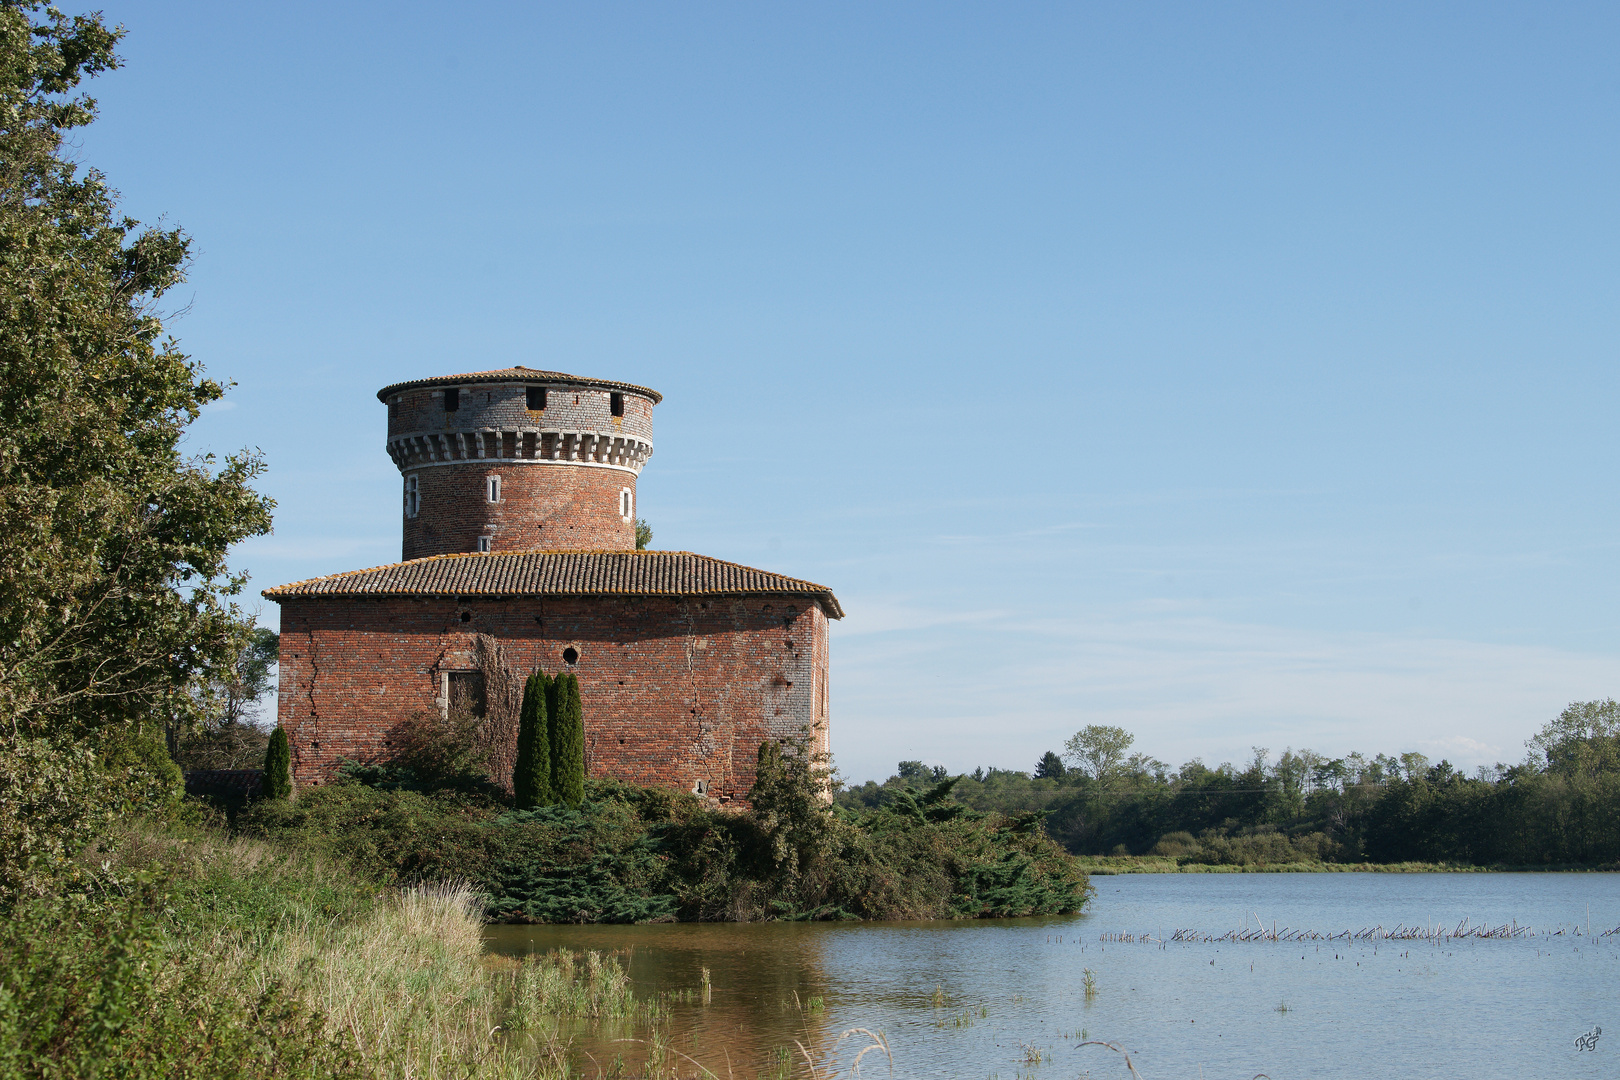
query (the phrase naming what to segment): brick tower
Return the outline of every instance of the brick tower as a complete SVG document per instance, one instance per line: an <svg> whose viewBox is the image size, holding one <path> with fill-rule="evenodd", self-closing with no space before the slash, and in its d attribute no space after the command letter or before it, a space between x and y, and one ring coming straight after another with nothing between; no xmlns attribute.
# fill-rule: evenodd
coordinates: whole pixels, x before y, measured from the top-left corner
<svg viewBox="0 0 1620 1080"><path fill-rule="evenodd" d="M660 394L640 386L521 367L416 380L386 386L377 395L388 407L388 452L404 477L403 561L443 554L532 550L635 550L636 479L652 451L651 419Z"/></svg>

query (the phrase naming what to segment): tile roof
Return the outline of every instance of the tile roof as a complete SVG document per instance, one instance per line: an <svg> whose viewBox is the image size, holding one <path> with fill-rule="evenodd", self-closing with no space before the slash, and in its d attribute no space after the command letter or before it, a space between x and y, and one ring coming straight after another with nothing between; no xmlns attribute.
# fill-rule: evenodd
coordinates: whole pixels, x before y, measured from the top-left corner
<svg viewBox="0 0 1620 1080"><path fill-rule="evenodd" d="M508 383L513 382L575 385L630 392L650 397L656 404L662 401L662 394L647 388L623 382L585 377L554 371L530 368L519 365L507 368L418 379L392 384L376 392L378 399L385 402L390 395L406 390L426 387L463 385L481 383Z"/></svg>
<svg viewBox="0 0 1620 1080"><path fill-rule="evenodd" d="M799 595L819 601L828 616L840 620L845 613L828 587L688 552L661 551L534 551L438 555L384 566L319 577L263 590L262 595L271 600L312 597L448 596L460 597L607 596Z"/></svg>

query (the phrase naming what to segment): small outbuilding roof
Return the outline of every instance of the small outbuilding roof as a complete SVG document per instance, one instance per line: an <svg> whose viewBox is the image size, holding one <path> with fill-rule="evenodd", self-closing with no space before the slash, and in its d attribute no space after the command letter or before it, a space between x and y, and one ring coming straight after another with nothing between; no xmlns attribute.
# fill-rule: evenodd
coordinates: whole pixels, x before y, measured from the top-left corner
<svg viewBox="0 0 1620 1080"><path fill-rule="evenodd" d="M623 382L585 377L554 371L515 366L508 368L425 378L388 385L377 392L378 399L385 402L390 395L408 390L441 386L453 386L486 383L520 383L580 386L630 392L651 398L655 404L661 402L662 395L651 389Z"/></svg>
<svg viewBox="0 0 1620 1080"><path fill-rule="evenodd" d="M666 551L535 551L447 554L305 580L263 590L262 595L277 602L297 598L439 597L638 596L687 597L730 595L769 595L802 596L820 603L828 617L840 620L844 614L833 592L826 586L688 552Z"/></svg>

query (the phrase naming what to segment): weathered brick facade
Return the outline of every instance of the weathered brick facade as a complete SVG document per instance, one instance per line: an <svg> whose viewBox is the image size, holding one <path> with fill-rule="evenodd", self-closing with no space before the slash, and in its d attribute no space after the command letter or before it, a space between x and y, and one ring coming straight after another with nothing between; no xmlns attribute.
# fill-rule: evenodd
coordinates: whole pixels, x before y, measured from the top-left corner
<svg viewBox="0 0 1620 1080"><path fill-rule="evenodd" d="M378 393L389 409L389 451L405 478L403 562L265 590L282 608L278 717L291 741L296 783L321 784L345 760L386 761L399 725L416 714L447 709L452 678L480 669L477 641L497 641L513 680L536 668L577 673L585 709L588 774L705 793L724 803L746 796L760 742L812 732L818 749L826 749L828 726L828 618L843 617L835 597L824 586L687 553L634 551L635 479L651 452L651 412L659 394L626 384L518 368L397 384Z"/></svg>
<svg viewBox="0 0 1620 1080"><path fill-rule="evenodd" d="M479 537L487 537L490 551L547 550L633 550L635 546L634 505L636 475L618 470L536 462L488 461L426 468L405 474L416 479L422 508L416 517L404 519L403 560L440 554L477 551ZM619 514L624 492L630 493L631 515ZM489 501L491 477L499 479L497 501Z"/></svg>
<svg viewBox="0 0 1620 1080"><path fill-rule="evenodd" d="M651 413L660 396L653 391L623 383L580 379L560 373L519 368L398 384L378 392L388 409L388 449L404 478L402 559L461 552L526 550L535 548L587 550L634 549L635 480L652 451Z"/></svg>
<svg viewBox="0 0 1620 1080"><path fill-rule="evenodd" d="M483 600L341 598L283 599L279 716L293 747L295 777L300 784L319 783L344 760L386 760L392 731L414 713L442 708L449 673L478 669L473 640L479 632L497 638L516 672L573 670L579 677L586 718L586 761L588 774L691 790L702 780L709 796L725 802L741 798L752 784L755 755L762 739L791 737L808 726L825 749L828 661L827 617L817 603L768 598L567 597ZM578 657L571 667L563 659L568 648Z"/></svg>

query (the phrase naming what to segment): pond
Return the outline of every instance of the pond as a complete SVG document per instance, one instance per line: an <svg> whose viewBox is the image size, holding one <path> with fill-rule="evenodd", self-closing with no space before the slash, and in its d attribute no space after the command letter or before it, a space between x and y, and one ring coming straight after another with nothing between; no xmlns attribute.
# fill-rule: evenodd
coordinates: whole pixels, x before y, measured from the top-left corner
<svg viewBox="0 0 1620 1080"><path fill-rule="evenodd" d="M671 1047L722 1077L811 1075L797 1042L812 1051L820 1073L845 1075L868 1036L837 1037L853 1027L882 1032L894 1057L893 1075L908 1077L1129 1077L1120 1054L1085 1040L1115 1042L1145 1078L1362 1077L1620 1076L1620 878L1618 874L1178 874L1093 877L1098 893L1083 915L1022 920L908 923L490 927L488 947L510 955L561 948L623 951L641 993L693 991L674 1003L663 1029ZM642 1043L576 1038L574 1059L587 1077L622 1055L634 1066ZM867 1077L890 1076L888 1060L874 1052L859 1064ZM699 989L706 967L712 991L706 1004ZM647 1031L612 1034L645 1040Z"/></svg>

